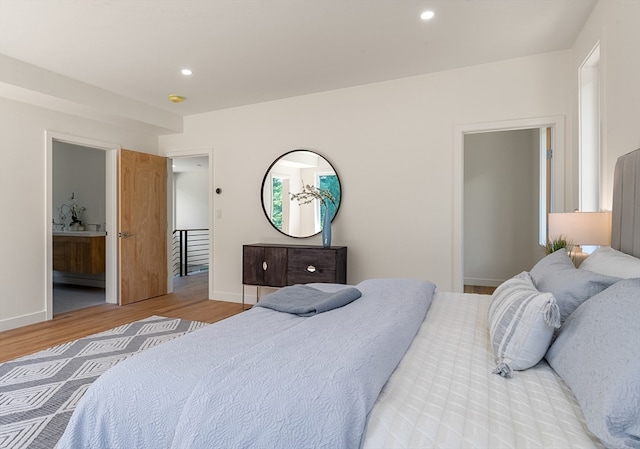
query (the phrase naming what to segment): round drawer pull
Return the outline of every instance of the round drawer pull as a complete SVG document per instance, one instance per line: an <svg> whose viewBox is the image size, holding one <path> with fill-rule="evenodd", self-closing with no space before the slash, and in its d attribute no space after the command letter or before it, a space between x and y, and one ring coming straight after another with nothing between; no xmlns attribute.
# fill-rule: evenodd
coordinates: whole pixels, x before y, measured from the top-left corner
<svg viewBox="0 0 640 449"><path fill-rule="evenodd" d="M268 267L268 265L266 261L263 261L262 265L263 271L266 271Z"/></svg>
<svg viewBox="0 0 640 449"><path fill-rule="evenodd" d="M309 265L306 269L308 272L313 273L316 271L316 267L312 265Z"/></svg>

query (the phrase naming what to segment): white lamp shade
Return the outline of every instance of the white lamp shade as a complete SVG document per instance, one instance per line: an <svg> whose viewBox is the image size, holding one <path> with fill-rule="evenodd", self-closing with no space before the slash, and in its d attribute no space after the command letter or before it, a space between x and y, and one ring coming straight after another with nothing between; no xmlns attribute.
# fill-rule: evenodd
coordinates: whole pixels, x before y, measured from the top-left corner
<svg viewBox="0 0 640 449"><path fill-rule="evenodd" d="M571 212L569 213L549 213L549 234L550 238L557 238L561 236L565 238L575 245L593 245L606 246L610 244L611 238L611 212Z"/></svg>

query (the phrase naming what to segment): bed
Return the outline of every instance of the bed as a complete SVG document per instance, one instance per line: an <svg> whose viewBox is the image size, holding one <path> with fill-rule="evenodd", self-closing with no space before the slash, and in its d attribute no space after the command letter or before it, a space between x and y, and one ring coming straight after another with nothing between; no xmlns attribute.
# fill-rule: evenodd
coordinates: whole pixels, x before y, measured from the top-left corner
<svg viewBox="0 0 640 449"><path fill-rule="evenodd" d="M73 415L57 448L333 448L640 448L640 172L640 149L620 158L617 165L614 198L612 248L600 248L577 269L564 251L550 254L531 269L502 284L492 296L441 292L432 283L403 279L371 279L355 285L311 284L304 293L282 289L281 297L263 298L259 307L145 351L111 368L88 389ZM314 307L294 313L272 309L269 304L287 302L293 294L308 294L321 303L329 298L334 306L315 314Z"/></svg>

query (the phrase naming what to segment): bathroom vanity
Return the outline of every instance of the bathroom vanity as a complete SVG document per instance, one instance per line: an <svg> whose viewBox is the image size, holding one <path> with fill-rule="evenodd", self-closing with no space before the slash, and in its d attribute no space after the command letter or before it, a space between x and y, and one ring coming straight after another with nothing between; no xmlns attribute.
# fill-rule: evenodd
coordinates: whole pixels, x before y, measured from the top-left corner
<svg viewBox="0 0 640 449"><path fill-rule="evenodd" d="M93 231L53 231L53 270L57 271L90 274L102 273L105 272L105 232Z"/></svg>

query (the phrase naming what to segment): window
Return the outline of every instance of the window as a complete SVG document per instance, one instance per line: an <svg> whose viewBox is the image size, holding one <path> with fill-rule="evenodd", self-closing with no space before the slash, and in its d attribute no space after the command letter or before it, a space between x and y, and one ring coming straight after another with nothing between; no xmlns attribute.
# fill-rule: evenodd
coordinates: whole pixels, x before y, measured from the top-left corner
<svg viewBox="0 0 640 449"><path fill-rule="evenodd" d="M600 210L600 157L601 153L600 134L600 50L598 42L579 69L579 203L580 211L591 212Z"/></svg>
<svg viewBox="0 0 640 449"><path fill-rule="evenodd" d="M540 128L540 136L539 140L540 144L539 187L539 214L539 245L546 246L548 235L548 215L552 210L552 190L553 168L553 150L552 146L553 138L553 127L548 127L544 128Z"/></svg>
<svg viewBox="0 0 640 449"><path fill-rule="evenodd" d="M277 177L273 176L272 179L272 204L271 219L276 228L282 230L282 192L283 182L282 178Z"/></svg>

